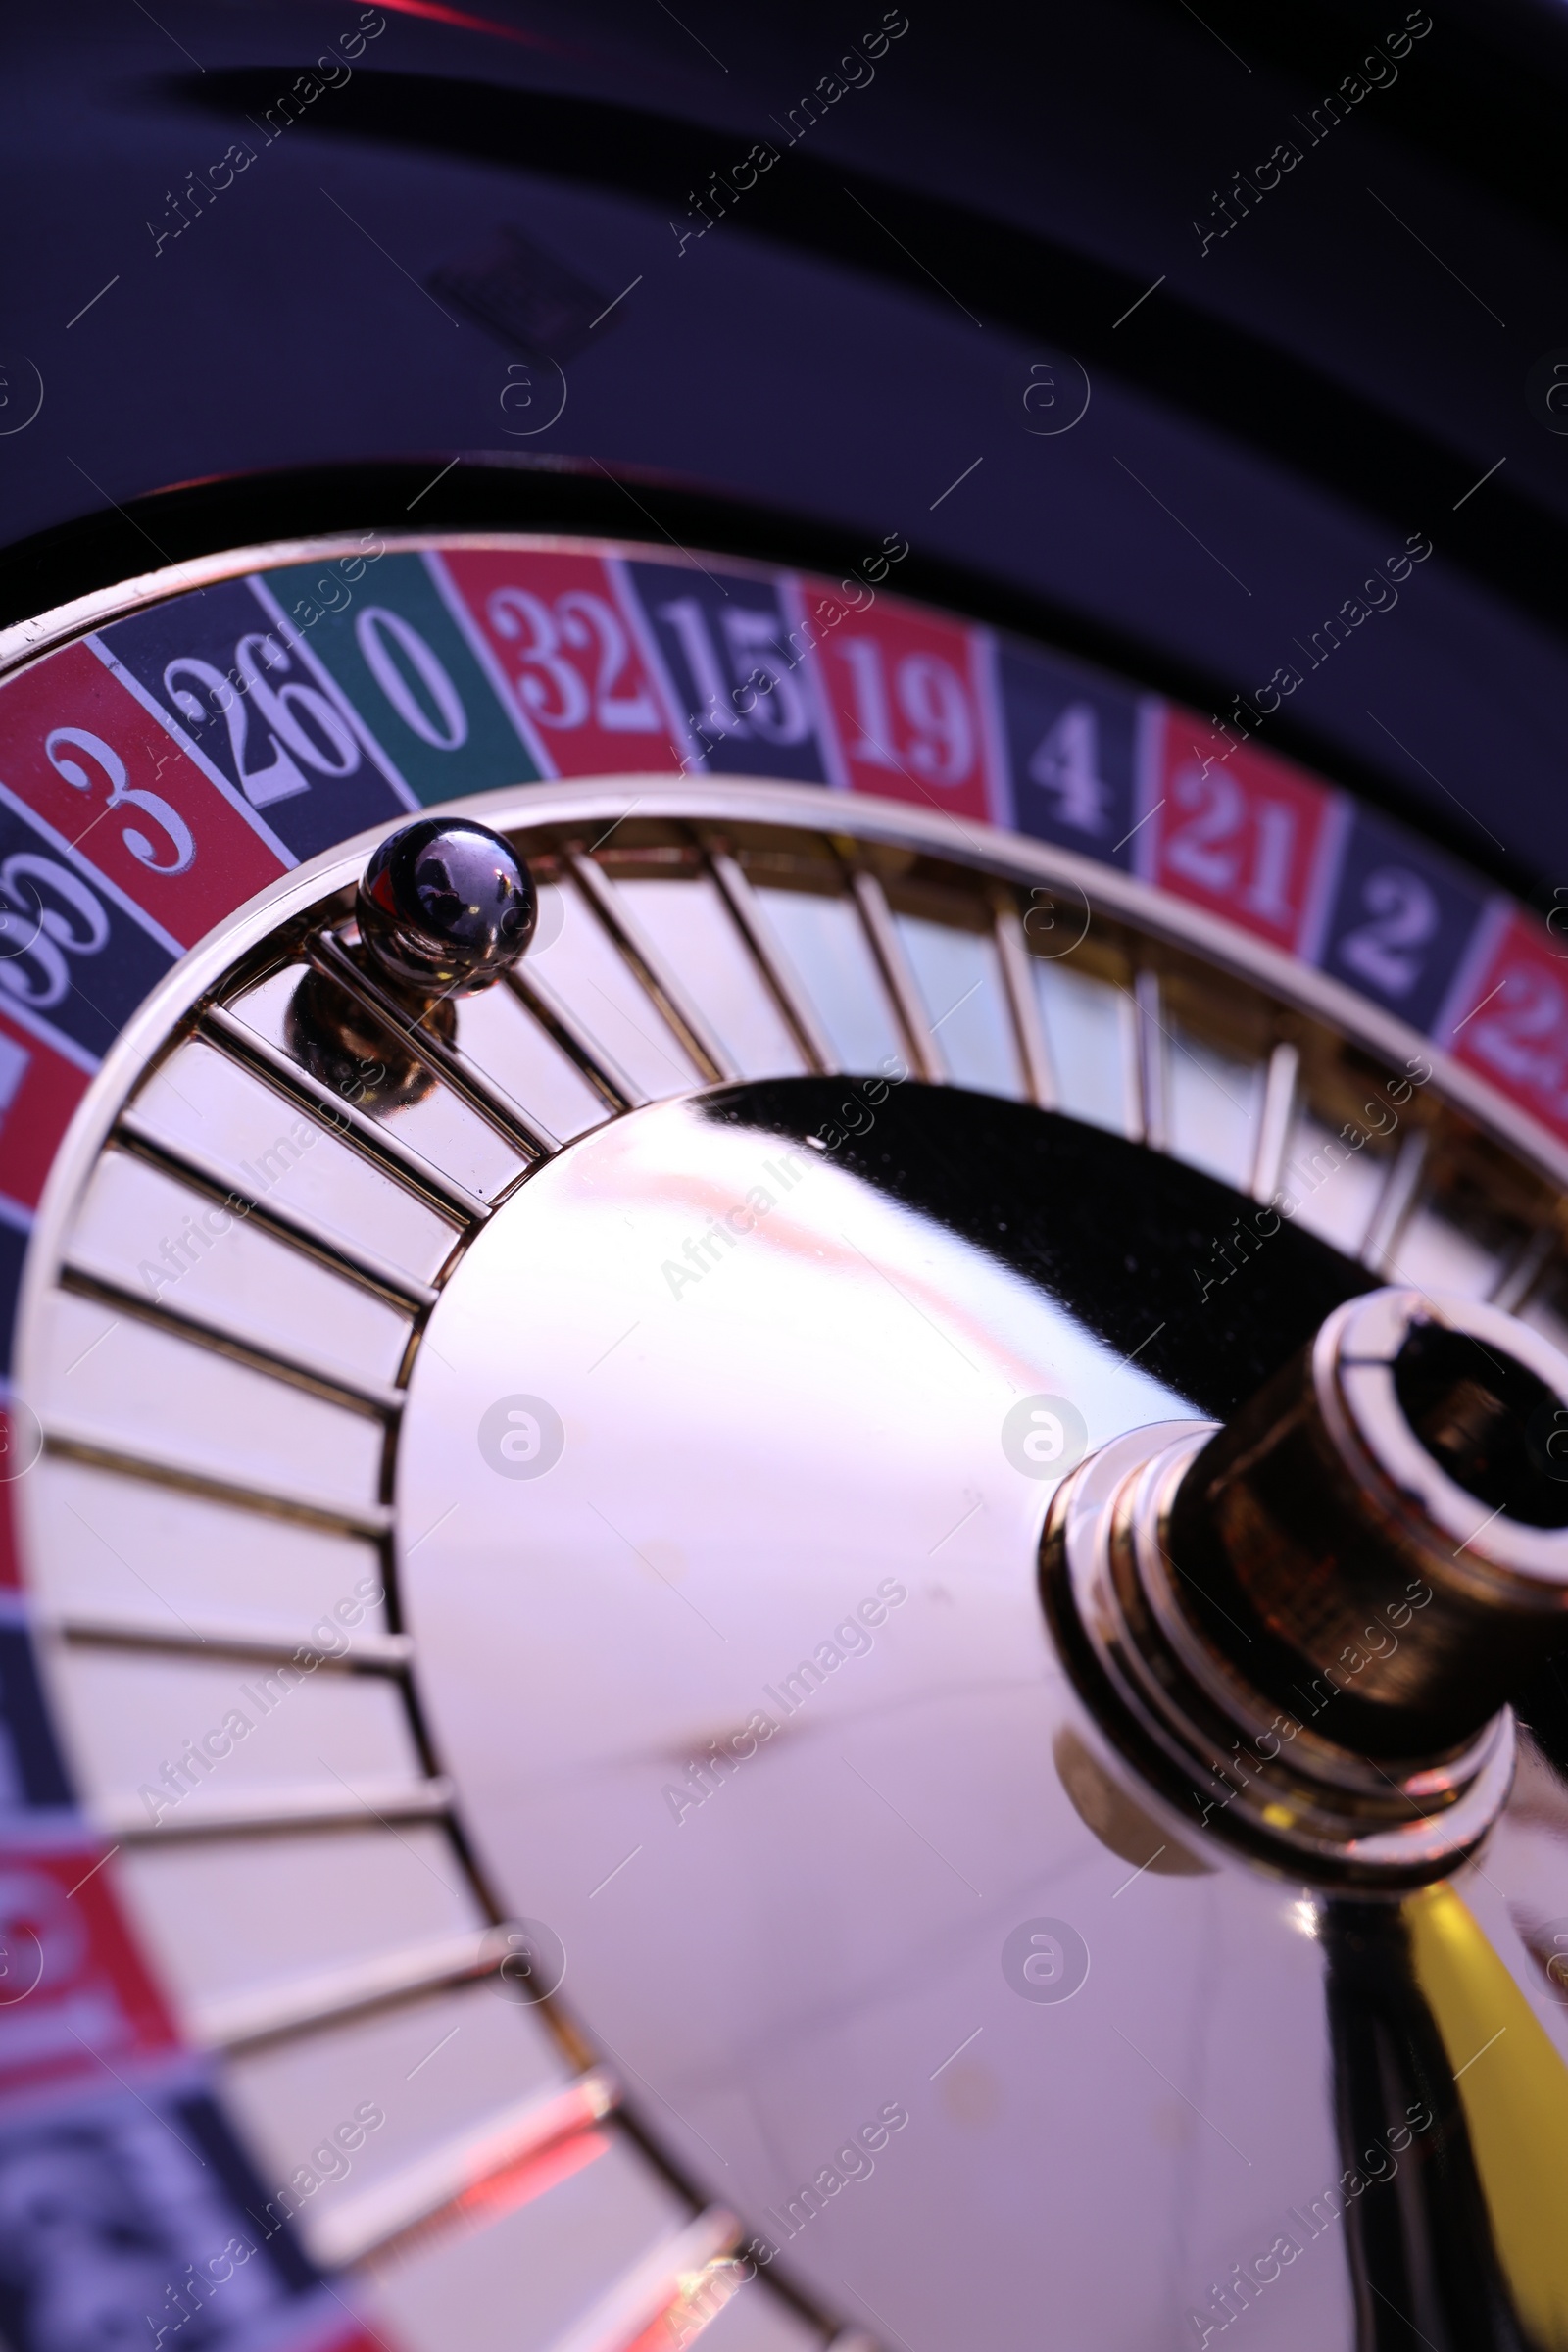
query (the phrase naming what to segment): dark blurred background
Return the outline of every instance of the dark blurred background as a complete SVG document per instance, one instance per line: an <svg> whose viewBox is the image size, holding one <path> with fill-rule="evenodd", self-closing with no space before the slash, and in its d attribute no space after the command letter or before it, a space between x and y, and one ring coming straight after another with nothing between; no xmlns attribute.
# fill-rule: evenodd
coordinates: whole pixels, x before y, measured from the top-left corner
<svg viewBox="0 0 1568 2352"><path fill-rule="evenodd" d="M841 0L740 8L713 0L78 0L11 14L4 40L0 622L200 548L319 527L540 522L832 561L902 532L915 552L904 584L1031 627L1220 713L1293 662L1304 681L1258 737L1393 808L1540 905L1568 880L1568 799L1561 787L1568 656L1568 257L1562 188L1568 12L1557 0L1438 0L1427 9L1102 0L1088 8ZM1312 634L1417 533L1435 552L1315 669Z"/></svg>

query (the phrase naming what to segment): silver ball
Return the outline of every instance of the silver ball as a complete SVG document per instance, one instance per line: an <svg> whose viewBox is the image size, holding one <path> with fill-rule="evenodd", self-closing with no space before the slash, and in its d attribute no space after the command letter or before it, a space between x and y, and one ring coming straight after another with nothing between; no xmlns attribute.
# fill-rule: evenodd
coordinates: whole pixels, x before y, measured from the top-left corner
<svg viewBox="0 0 1568 2352"><path fill-rule="evenodd" d="M503 837L472 819L430 816L418 819L389 836L374 852L358 889L357 913L362 940L372 964L401 987L426 993L471 994L488 986L522 956L532 938L537 917L537 894L526 866Z"/></svg>

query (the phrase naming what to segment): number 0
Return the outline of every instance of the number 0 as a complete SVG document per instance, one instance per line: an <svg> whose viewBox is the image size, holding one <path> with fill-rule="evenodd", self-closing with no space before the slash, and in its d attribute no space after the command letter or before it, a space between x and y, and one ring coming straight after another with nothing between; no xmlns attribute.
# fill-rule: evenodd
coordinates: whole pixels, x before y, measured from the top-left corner
<svg viewBox="0 0 1568 2352"><path fill-rule="evenodd" d="M392 709L410 731L431 747L448 752L461 748L467 740L468 726L464 704L447 670L424 639L402 616L385 608L369 607L362 611L355 623L356 638L368 667ZM396 646L434 707L434 717L416 696L391 649Z"/></svg>

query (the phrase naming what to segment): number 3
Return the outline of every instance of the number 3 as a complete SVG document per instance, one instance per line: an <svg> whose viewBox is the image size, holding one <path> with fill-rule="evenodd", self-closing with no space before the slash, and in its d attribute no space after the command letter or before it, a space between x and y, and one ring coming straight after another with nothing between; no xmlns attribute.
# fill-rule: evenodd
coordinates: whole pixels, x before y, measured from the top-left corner
<svg viewBox="0 0 1568 2352"><path fill-rule="evenodd" d="M573 665L560 654L561 637L547 605L531 592L514 586L497 590L488 603L490 626L504 639L516 643L523 638L524 623L531 632L531 641L519 644L518 659L523 667L515 683L520 702L539 724L556 729L572 729L582 724L589 714L590 699L586 688Z"/></svg>
<svg viewBox="0 0 1568 2352"><path fill-rule="evenodd" d="M117 754L95 734L68 726L52 729L45 742L46 757L67 783L85 792L92 790L93 777L78 761L64 755L61 746L82 753L96 763L109 783L108 809L123 807L139 809L166 834L172 857L161 861L154 842L134 825L123 826L122 837L132 856L151 871L172 876L190 869L197 850L189 827L167 801L148 790L130 787L124 765Z"/></svg>

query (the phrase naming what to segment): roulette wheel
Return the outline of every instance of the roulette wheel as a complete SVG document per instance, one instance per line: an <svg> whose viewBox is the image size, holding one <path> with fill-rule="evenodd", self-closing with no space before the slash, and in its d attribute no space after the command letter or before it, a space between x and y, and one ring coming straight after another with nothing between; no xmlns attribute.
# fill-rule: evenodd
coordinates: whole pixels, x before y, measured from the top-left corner
<svg viewBox="0 0 1568 2352"><path fill-rule="evenodd" d="M1544 2347L1568 2343L1568 1690L1552 1657L1568 1597L1568 988L1524 752L1495 787L1496 855L1374 769L1347 721L1270 730L1291 686L1200 710L1206 656L1146 615L967 545L797 514L559 450L532 467L469 455L454 412L430 426L433 462L355 455L277 472L244 416L215 479L78 517L38 506L0 574L0 1261L8 1333L1 1623L0 2329L19 2352L257 2346L773 2352L963 2344ZM498 333L504 421L569 380L583 288L512 229L417 287ZM1311 669L1443 567L1449 613L1502 559L1405 528ZM1007 397L1037 437L1100 372L1031 346L1008 361ZM418 149L409 91L361 68L355 51L340 135ZM148 223L161 264L204 221L189 188ZM494 137L502 73L439 100ZM218 64L225 105L248 95L244 26ZM721 222L710 188L676 238ZM595 168L624 197L640 159Z"/></svg>
<svg viewBox="0 0 1568 2352"><path fill-rule="evenodd" d="M155 2158L179 2255L159 2326L276 2327L291 2300L431 2343L460 2324L582 2345L919 2329L901 2296L985 2298L990 2329L1022 2329L1041 2295L1130 2341L1196 2259L1188 2324L1223 2328L1277 2280L1287 2328L1333 2336L1352 2283L1442 2325L1558 2327L1556 2242L1508 2150L1557 2178L1561 1706L1548 1676L1511 1723L1561 1593L1568 1377L1557 1201L1564 1153L1530 1053L1557 949L1537 918L1444 868L1470 920L1432 932L1450 965L1425 1033L1338 977L1406 955L1425 850L1335 930L1354 811L1285 763L1205 777L1183 711L926 606L716 555L478 532L247 550L54 621L5 684L5 991L19 1278L9 1490L23 1573L6 1682L30 1830L9 1883L18 2209L53 2207L49 2162L129 2176ZM1153 1543L1205 1605L1150 1627L1094 1552L1105 1512L1153 1513L1210 1436L1251 1464L1302 1348L1335 1396L1347 1530L1309 1518L1331 1465L1293 1454L1248 1504ZM81 2289L103 2333L158 2266L114 2205ZM1111 2282L1088 2227L1109 2130L1144 2250ZM920 787L956 770L961 815ZM1094 856L1134 833L1141 868Z"/></svg>

